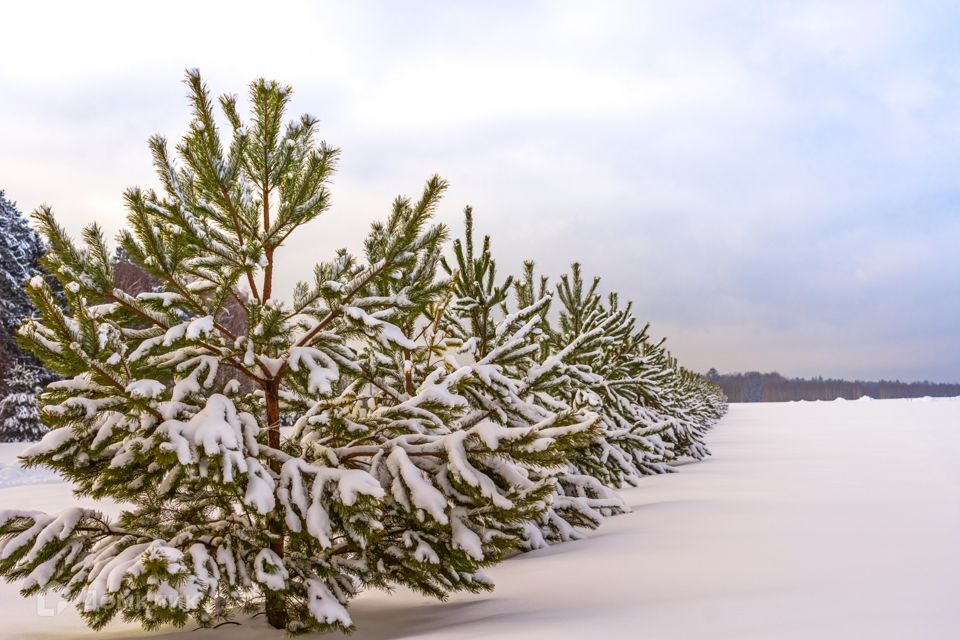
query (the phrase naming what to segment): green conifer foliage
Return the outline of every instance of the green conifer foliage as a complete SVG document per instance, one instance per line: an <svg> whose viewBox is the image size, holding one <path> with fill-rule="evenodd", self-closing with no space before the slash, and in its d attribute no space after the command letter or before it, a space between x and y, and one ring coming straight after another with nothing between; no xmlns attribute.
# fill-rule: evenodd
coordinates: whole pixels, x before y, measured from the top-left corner
<svg viewBox="0 0 960 640"><path fill-rule="evenodd" d="M630 306L598 294L599 280L585 284L578 264L553 290L528 262L521 278L499 278L488 238L475 247L469 208L466 234L444 258L447 230L432 219L447 185L439 176L428 179L419 199L397 198L385 220L372 225L359 256L342 249L315 267L286 300L277 295L278 251L289 237L328 212L338 150L318 140L314 117L285 121L291 88L262 78L250 84L251 119L242 120L234 94L214 100L197 71L186 74L192 114L187 134L173 149L160 135L149 140L161 190L131 188L125 193L128 226L118 236L123 261L116 261L97 225L86 227L80 244L68 237L47 207L33 214L50 248L44 265L63 285L67 306L44 277L31 278L27 291L40 314L20 327L21 340L61 379L49 385L41 396L43 422L52 430L22 458L26 465L51 467L75 485L79 496L112 499L125 507L115 519L82 507L51 515L33 511L0 511L0 576L22 582L24 594L57 590L76 603L87 623L98 629L118 615L152 629L162 624L211 626L239 612L263 611L272 626L294 632L353 628L347 605L360 588L403 585L434 596L492 587L482 570L514 550L574 538L625 508L615 489L664 470L679 456L706 456L702 435L726 408L717 386L683 369L637 325ZM147 286L120 287L116 265L130 263ZM228 128L217 127L218 107ZM281 418L295 424L281 432Z"/></svg>
<svg viewBox="0 0 960 640"><path fill-rule="evenodd" d="M46 431L40 419L36 395L41 385L39 376L35 367L29 367L20 363L15 363L8 372L5 381L6 394L0 402L0 442L19 442L39 440Z"/></svg>
<svg viewBox="0 0 960 640"><path fill-rule="evenodd" d="M604 298L599 292L600 278L585 283L580 265L575 263L551 291L548 278L537 275L533 261L525 261L522 276L498 281L489 237L485 237L479 252L474 251L472 211L467 210L465 238L454 242L454 261L443 266L455 279L456 300L447 307L449 334L457 336L482 336L485 327L496 326L498 319L533 309L532 324L537 339L531 342L523 358L514 362L511 375L519 380L524 399L555 412L578 412L596 418L590 442L574 451L565 470L558 476L557 491L550 499L550 506L524 534L524 547L531 548L581 537L584 529L597 528L604 517L623 512L626 508L614 489L637 484L642 476L672 471L671 462L683 456L701 458L709 453L701 442L706 431L726 410L717 386L679 368L662 346L650 342L647 325L638 328L631 304L621 305L615 293ZM475 337L469 345L482 357L485 341ZM517 312L512 309L507 291L513 286Z"/></svg>
<svg viewBox="0 0 960 640"><path fill-rule="evenodd" d="M261 79L251 84L252 121L243 123L231 94L218 99L230 128L224 135L214 119L214 102L197 72L186 77L193 113L188 132L173 151L159 135L149 141L162 191L132 188L125 193L129 226L118 238L127 258L144 267L158 285L134 296L115 286L114 262L97 225L86 228L81 246L67 237L48 208L35 214L51 248L46 264L64 284L69 309L61 310L43 279L31 280L30 293L41 314L20 330L33 351L65 379L49 386L43 397L43 416L54 431L26 454L26 464L50 466L75 484L78 494L130 504L114 521L84 508L57 515L6 511L0 533L5 536L0 574L25 581L25 593L55 589L78 602L83 617L97 629L119 613L148 627L194 619L207 626L240 609L264 608L271 625L293 631L352 627L346 604L358 587L404 584L439 597L452 590L490 588L480 570L520 544L517 532L543 511L556 482L552 474L587 437L594 418L525 407L515 384L497 364L522 348L526 327L513 321L485 334L497 355L461 368L444 358L424 364L413 336L417 319L431 315L450 284L433 276L446 230L430 221L446 183L430 178L418 202L399 197L386 221L373 225L360 258L341 250L297 287L290 301L275 295L276 251L291 234L329 210L329 183L339 151L316 139L316 119L283 120L291 88ZM242 305L247 321L243 333L233 332L222 319L230 305ZM300 416L291 435L280 434L281 413ZM404 366L417 358L417 380L404 375Z"/></svg>

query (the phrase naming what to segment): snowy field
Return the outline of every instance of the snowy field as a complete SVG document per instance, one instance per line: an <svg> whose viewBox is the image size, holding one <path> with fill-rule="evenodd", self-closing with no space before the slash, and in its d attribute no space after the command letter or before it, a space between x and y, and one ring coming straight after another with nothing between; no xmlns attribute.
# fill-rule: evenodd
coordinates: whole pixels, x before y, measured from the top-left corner
<svg viewBox="0 0 960 640"><path fill-rule="evenodd" d="M714 456L705 462L684 466L678 474L650 478L624 495L635 512L609 520L590 539L516 557L489 572L499 585L494 593L456 596L444 604L402 591L394 596L366 592L351 605L358 640L405 638L467 639L606 638L778 638L960 638L960 403L960 399L735 405L707 439ZM70 606L60 612L56 598L21 600L13 585L0 585L0 639L142 638L139 629L118 623L97 634L85 628ZM0 508L59 509L76 503L66 486L42 472L24 472L15 465L19 445L1 445L0 458ZM158 632L153 638L245 640L285 635L269 630L262 618L213 631Z"/></svg>

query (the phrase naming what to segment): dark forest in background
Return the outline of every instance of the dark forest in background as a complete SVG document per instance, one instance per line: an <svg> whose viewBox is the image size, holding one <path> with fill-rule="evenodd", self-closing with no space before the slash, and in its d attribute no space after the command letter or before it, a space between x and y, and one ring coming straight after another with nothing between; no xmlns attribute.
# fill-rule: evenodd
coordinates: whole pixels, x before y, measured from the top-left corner
<svg viewBox="0 0 960 640"><path fill-rule="evenodd" d="M865 396L877 399L932 397L951 397L960 396L960 384L951 384L928 382L872 381L853 381L823 378L787 378L775 372L767 373L754 372L721 374L712 368L705 376L720 385L730 402L778 402L804 400L832 400L840 398L853 400Z"/></svg>

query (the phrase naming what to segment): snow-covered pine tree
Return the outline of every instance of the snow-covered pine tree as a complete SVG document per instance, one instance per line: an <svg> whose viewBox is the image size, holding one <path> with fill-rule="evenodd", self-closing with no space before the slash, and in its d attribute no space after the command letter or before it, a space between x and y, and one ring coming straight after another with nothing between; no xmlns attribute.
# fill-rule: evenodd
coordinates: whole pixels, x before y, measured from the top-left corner
<svg viewBox="0 0 960 640"><path fill-rule="evenodd" d="M44 246L38 233L30 227L26 219L13 202L7 199L4 192L0 189L0 350L11 367L19 363L33 370L41 385L52 379L50 373L41 367L34 357L20 348L15 339L16 330L26 318L34 314L34 309L25 289L25 284L31 277L42 273L41 258L44 253Z"/></svg>
<svg viewBox="0 0 960 640"><path fill-rule="evenodd" d="M667 461L672 455L660 436L666 427L657 415L643 405L644 380L639 375L639 353L647 340L648 325L639 329L630 302L621 308L617 294L611 292L605 302L598 291L601 278L595 277L588 288L583 281L580 264L574 263L569 274L562 275L557 290L561 305L555 336L555 350L562 351L578 339L584 344L564 359L569 372L571 403L598 407L604 426L601 437L594 445L595 451L583 453L572 462L581 472L592 476L613 487L636 484L640 476L668 472Z"/></svg>
<svg viewBox="0 0 960 640"><path fill-rule="evenodd" d="M87 227L79 247L60 228L48 208L35 213L51 248L46 264L65 285L69 307L62 311L44 279L32 278L29 291L41 314L20 331L37 355L66 379L50 385L42 397L42 415L52 431L25 455L25 464L51 467L76 484L78 496L107 497L127 506L115 520L80 507L57 515L11 510L0 516L0 576L24 581L24 594L55 590L76 601L87 622L98 629L118 614L149 627L194 619L206 626L241 608L264 608L271 625L295 631L352 627L346 603L360 587L402 584L433 594L490 586L479 570L521 543L518 533L544 510L556 483L552 475L589 437L595 417L578 413L545 411L524 401L505 364L522 356L532 328L527 314L503 321L489 336L487 359L461 365L447 358L412 332L443 305L447 285L432 278L445 229L430 222L446 183L433 177L417 202L398 198L386 223L373 225L362 259L344 251L317 266L310 281L298 285L290 302L276 295L277 250L291 234L326 211L337 150L315 140L316 119L283 120L291 88L261 79L251 84L252 122L243 124L233 94L219 99L232 133L223 140L208 90L195 70L186 77L194 116L174 155L159 135L150 144L163 191L127 190L128 228L119 236L124 252L160 283L133 296L116 286L113 262L98 226ZM223 315L232 303L243 307L246 321L240 334L224 324ZM289 438L279 431L282 411L301 416Z"/></svg>
<svg viewBox="0 0 960 640"><path fill-rule="evenodd" d="M0 402L0 442L25 442L39 440L46 432L46 428L41 424L36 396L40 385L39 377L35 368L28 367L20 363L16 363L8 371L5 377L6 394Z"/></svg>
<svg viewBox="0 0 960 640"><path fill-rule="evenodd" d="M595 416L543 411L520 397L518 381L510 377L510 360L523 357L531 332L530 313L502 321L487 335L492 349L487 358L477 359L462 340L444 334L444 310L451 302L450 280L436 278L442 236L422 244L423 251L410 269L370 286L368 297L346 311L362 329L350 337L364 346L352 387L344 392L363 400L363 404L318 402L301 393L285 397L285 407L301 416L290 439L312 455L323 456L331 447L339 460L346 460L376 476L396 501L382 519L391 544L368 550L366 561L378 565L377 585L401 584L440 597L451 589L487 589L491 583L475 570L499 560L503 554L520 546L524 530L547 506L546 498L554 491L555 476L571 453L589 441ZM446 183L433 179L418 203L398 198L387 224L375 226L366 244L367 259L379 263L404 216L432 210ZM401 339L387 339L376 329L387 317ZM386 311L368 314L367 304L396 303Z"/></svg>
<svg viewBox="0 0 960 640"><path fill-rule="evenodd" d="M631 304L621 305L615 292L603 298L598 291L600 279L595 277L589 285L584 282L579 264L574 263L569 274L562 275L555 291L560 303L554 327L544 314L545 339L535 371L552 370L562 371L562 384L540 399L560 400L572 408L585 407L599 415L597 438L571 458L567 472L559 479L559 493L551 510L541 520L541 532L548 543L579 537L581 529L598 527L601 517L621 512L624 507L597 505L597 501L621 487L638 484L641 476L671 471L670 462L680 454L699 458L708 453L701 441L708 427L721 415L726 406L716 397L720 390L694 374L677 369L675 361L663 356L662 344L650 345L648 325L638 328ZM527 303L536 282L532 263L528 262L515 288L519 305ZM539 289L547 290L547 278L539 278ZM607 493L597 490L597 485L605 488Z"/></svg>
<svg viewBox="0 0 960 640"><path fill-rule="evenodd" d="M580 348L590 347L581 339L565 352L547 362L551 332L547 317L552 298L546 289L546 280L541 280L539 289L533 284L532 262L522 280L516 282L509 276L499 282L495 260L492 256L489 236L485 236L478 252L474 246L472 211L468 208L465 214L465 236L454 242L452 261L442 260L445 271L453 277L455 298L445 308L442 321L444 332L456 343L463 343L460 349L482 363L498 357L498 339L505 326L522 321L525 337L514 356L502 362L502 370L516 381L517 394L525 404L534 406L528 412L589 417L594 423L589 436L570 458L575 458L583 451L589 451L598 437L598 418L595 407L574 406L564 394L569 382L564 358L574 357ZM603 516L621 512L624 504L616 493L592 477L571 473L569 464L562 470L549 470L549 475L557 477L556 491L548 498L549 506L537 520L525 523L523 534L525 549L541 547L549 542L580 537L578 528L596 528ZM509 295L513 284L521 293L515 310L511 310Z"/></svg>
<svg viewBox="0 0 960 640"><path fill-rule="evenodd" d="M643 404L661 416L666 427L660 433L661 437L670 444L674 459L687 458L699 460L710 454L703 442L703 438L707 430L726 410L724 397L718 386L679 366L676 359L666 349L662 340L657 343L648 341L643 344L638 361L637 379L644 382L638 388L642 393ZM708 394L706 400L701 400L701 393Z"/></svg>
<svg viewBox="0 0 960 640"><path fill-rule="evenodd" d="M550 314L551 298L548 278L536 276L533 262L525 262L522 276L499 281L487 236L478 251L474 249L472 212L467 209L465 238L455 241L453 260L443 266L454 278L457 297L446 307L447 333L465 340L471 335L470 349L483 355L486 337L501 318L510 316L511 307L507 292L513 284L517 309L536 309L534 320L537 343L512 365L511 376L521 381L519 388L525 400L555 412L586 411L599 418L590 443L576 451L561 476L549 508L525 534L526 548L582 537L582 530L596 528L604 518L626 509L614 489L638 483L640 476L668 471L678 452L696 457L707 454L701 439L707 427L723 412L717 414L717 402L706 398L711 389L700 386L702 379L687 379L667 356L661 357L662 345L650 345L647 325L638 329L631 305L621 306L615 293L604 299L598 291L599 279L584 283L579 264L574 264L570 273L563 275L555 289L560 303L558 312Z"/></svg>
<svg viewBox="0 0 960 640"><path fill-rule="evenodd" d="M706 430L725 412L726 406L720 388L698 375L683 369L664 347L664 340L653 344L648 335L649 324L637 329L631 304L621 307L616 293L609 294L605 303L597 293L598 277L588 289L584 286L579 266L575 264L568 276L563 276L557 288L562 306L555 337L577 332L582 327L610 321L596 350L586 353L579 363L587 375L571 375L570 379L583 397L596 406L605 426L598 450L578 463L583 469L593 467L591 474L611 486L635 484L639 476L670 471L669 462L682 457L700 459L710 454L702 443ZM577 367L577 358L564 358L568 366ZM556 348L562 348L567 341L561 337Z"/></svg>
<svg viewBox="0 0 960 640"><path fill-rule="evenodd" d="M15 330L25 317L31 316L32 306L28 297L24 290L24 283L31 277L39 272L39 261L43 254L43 246L40 237L28 224L25 218L13 202L6 199L4 191L0 191L0 316L11 331Z"/></svg>
<svg viewBox="0 0 960 640"><path fill-rule="evenodd" d="M366 411L338 406L303 407L293 438L309 450L320 436L326 446L335 446L340 459L351 458L391 487L406 510L395 512L387 529L405 533L378 561L385 580L439 596L452 588L481 589L489 584L475 572L476 563L489 564L520 545L533 521L547 508L549 496L555 491L556 477L571 454L591 441L596 417L582 412L545 410L523 397L523 381L515 377L516 365L536 347L537 307L486 324L478 337L449 325L448 307L464 302L455 294L464 280L458 273L447 279L436 277L442 247L438 241L426 250L415 267L396 279L381 281L373 292L376 299L414 301L393 310L388 316L408 341L385 341L377 335L354 336L365 343L355 392L366 399ZM452 536L415 513L441 501L440 495L407 483L422 475L433 480L447 495ZM368 239L367 252L374 260L395 224L394 218L412 207L417 211L429 205L426 199L414 204L402 199L395 203L394 216ZM391 439L404 445L383 459L376 451ZM392 466L402 470L403 486L384 474Z"/></svg>

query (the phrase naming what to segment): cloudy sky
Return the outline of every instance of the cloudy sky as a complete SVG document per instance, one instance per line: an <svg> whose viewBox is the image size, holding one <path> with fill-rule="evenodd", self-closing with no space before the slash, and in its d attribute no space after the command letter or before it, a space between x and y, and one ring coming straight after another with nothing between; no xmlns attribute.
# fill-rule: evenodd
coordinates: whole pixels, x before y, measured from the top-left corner
<svg viewBox="0 0 960 640"><path fill-rule="evenodd" d="M249 81L262 75L294 85L294 111L320 116L324 138L343 149L332 210L281 253L287 285L338 246L357 247L369 221L383 216L397 193L415 194L435 171L453 183L440 217L458 232L463 205L474 205L480 229L491 234L502 269L515 271L527 256L555 274L577 259L628 298L687 366L702 370L777 370L785 374L960 381L960 10L945 2L477 2L473 3L273 2L52 3L34 0L3 7L0 43L0 188L24 210L49 202L72 232L95 219L113 233L123 222L122 189L154 182L145 140L155 131L177 138L188 120L182 71L198 66L214 92L242 92Z"/></svg>

